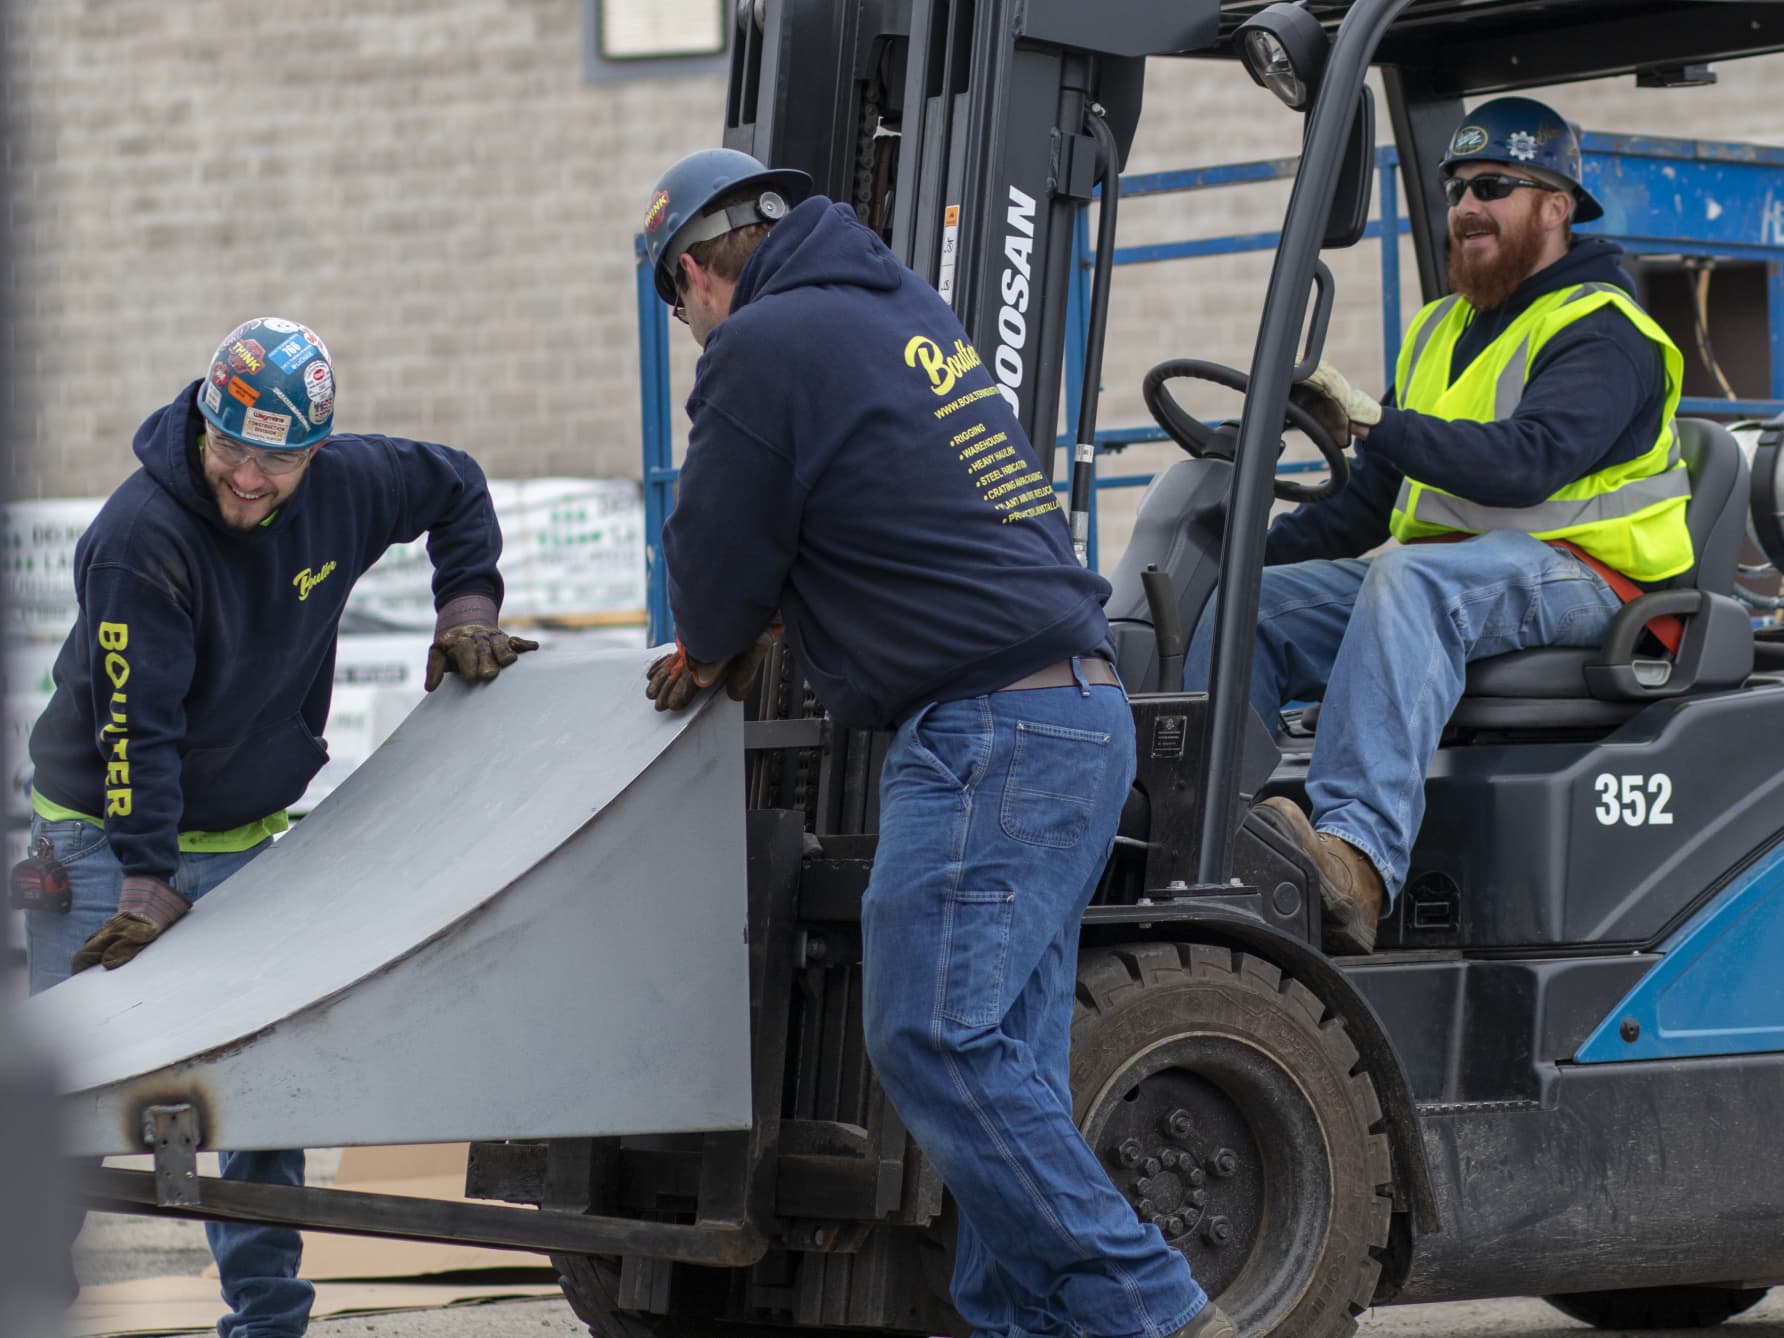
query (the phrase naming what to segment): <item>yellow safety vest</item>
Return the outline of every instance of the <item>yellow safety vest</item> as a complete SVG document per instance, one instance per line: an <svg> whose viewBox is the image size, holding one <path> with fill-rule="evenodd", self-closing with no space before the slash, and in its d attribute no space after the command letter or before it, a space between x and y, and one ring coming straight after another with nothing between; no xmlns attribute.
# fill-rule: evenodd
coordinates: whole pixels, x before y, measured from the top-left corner
<svg viewBox="0 0 1784 1338"><path fill-rule="evenodd" d="M1537 298L1450 383L1453 350L1474 312L1457 294L1425 306L1410 327L1397 364L1395 401L1400 407L1447 420L1495 421L1510 416L1521 400L1529 371L1547 340L1572 323L1608 305L1614 306L1663 351L1667 396L1655 445L1637 458L1597 471L1566 485L1541 504L1526 508L1497 508L1480 505L1409 477L1403 481L1390 522L1391 533L1403 542L1442 534L1516 530L1544 540L1567 539L1607 566L1638 581L1658 581L1689 569L1695 559L1684 513L1691 486L1679 452L1673 417L1682 389L1682 356L1667 334L1617 286L1593 283L1561 288Z"/></svg>

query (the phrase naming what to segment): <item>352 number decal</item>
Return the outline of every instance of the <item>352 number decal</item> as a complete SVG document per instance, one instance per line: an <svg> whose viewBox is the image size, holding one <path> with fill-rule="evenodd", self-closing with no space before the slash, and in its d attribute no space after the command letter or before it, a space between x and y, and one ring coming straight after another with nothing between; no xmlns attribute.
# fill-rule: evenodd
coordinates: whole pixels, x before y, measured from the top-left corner
<svg viewBox="0 0 1784 1338"><path fill-rule="evenodd" d="M1621 823L1626 826L1669 825L1673 824L1673 815L1668 808L1672 794L1672 781L1668 775L1660 773L1649 776L1602 773L1595 778L1594 785L1599 801L1593 813L1601 825L1612 826Z"/></svg>

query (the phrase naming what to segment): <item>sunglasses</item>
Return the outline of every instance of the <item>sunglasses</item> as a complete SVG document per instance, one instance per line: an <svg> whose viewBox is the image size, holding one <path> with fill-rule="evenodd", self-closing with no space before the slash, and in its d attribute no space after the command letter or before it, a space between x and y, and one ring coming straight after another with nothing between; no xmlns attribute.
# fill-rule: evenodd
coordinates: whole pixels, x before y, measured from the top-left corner
<svg viewBox="0 0 1784 1338"><path fill-rule="evenodd" d="M1483 173L1470 178L1450 177L1443 182L1443 195L1449 207L1453 208L1459 205L1467 193L1472 190L1476 198L1483 202L1497 201L1507 197L1517 188L1530 188L1553 193L1559 188L1530 178L1498 173Z"/></svg>
<svg viewBox="0 0 1784 1338"><path fill-rule="evenodd" d="M299 468L310 454L307 449L284 451L262 450L247 446L217 434L206 433L206 445L230 470L252 460L262 474L270 477L288 474Z"/></svg>

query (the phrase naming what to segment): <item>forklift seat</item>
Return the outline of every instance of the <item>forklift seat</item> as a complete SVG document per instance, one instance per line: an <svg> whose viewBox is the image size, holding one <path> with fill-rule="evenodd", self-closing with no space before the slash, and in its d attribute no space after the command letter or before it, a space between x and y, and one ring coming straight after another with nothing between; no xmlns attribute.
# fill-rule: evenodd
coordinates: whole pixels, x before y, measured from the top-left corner
<svg viewBox="0 0 1784 1338"><path fill-rule="evenodd" d="M1706 420L1677 418L1680 452L1693 486L1685 514L1697 560L1691 569L1624 606L1615 616L1604 641L1598 648L1542 647L1476 661L1469 665L1464 694L1449 723L1463 730L1539 730L1613 727L1651 701L1740 686L1753 671L1754 655L1750 618L1732 594L1745 526L1748 496L1747 464L1738 442L1725 427ZM1681 616L1683 633L1677 654L1637 653L1648 620L1669 614Z"/></svg>

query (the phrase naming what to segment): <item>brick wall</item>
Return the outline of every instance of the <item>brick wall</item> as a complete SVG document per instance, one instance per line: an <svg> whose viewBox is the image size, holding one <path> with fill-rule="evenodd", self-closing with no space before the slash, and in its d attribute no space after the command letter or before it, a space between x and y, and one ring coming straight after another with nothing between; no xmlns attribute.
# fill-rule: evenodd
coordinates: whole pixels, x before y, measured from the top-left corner
<svg viewBox="0 0 1784 1338"><path fill-rule="evenodd" d="M473 451L493 475L637 476L639 410L632 239L651 182L674 156L717 140L724 89L716 77L584 83L582 0L333 0L252 8L206 0L21 0L7 9L12 206L10 363L16 379L5 447L14 497L104 493L133 467L128 442L139 419L203 371L217 338L248 315L295 315L323 332L339 365L339 426L441 439ZM1138 379L1155 360L1180 354L1246 363L1270 260L1263 254L1126 271L1112 303L1103 423L1140 422ZM1201 62L1161 63L1153 73L1131 171L1293 154L1297 124L1238 72ZM1784 67L1775 59L1725 67L1720 86L1666 93L1570 88L1556 92L1558 106L1591 128L1778 140L1766 86ZM1134 204L1123 218L1123 241L1271 229L1287 191L1276 184L1204 195ZM1377 250L1370 244L1335 259L1341 301L1330 353L1370 385L1381 377ZM677 392L690 382L694 348L677 330L672 345ZM1154 468L1171 450L1136 451L1120 468ZM1416 303L1408 253L1404 301Z"/></svg>

